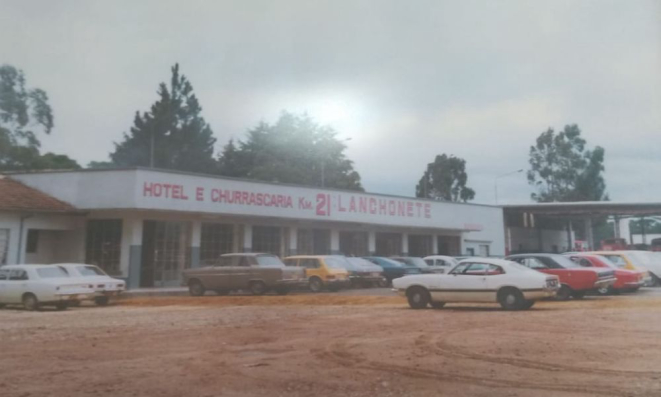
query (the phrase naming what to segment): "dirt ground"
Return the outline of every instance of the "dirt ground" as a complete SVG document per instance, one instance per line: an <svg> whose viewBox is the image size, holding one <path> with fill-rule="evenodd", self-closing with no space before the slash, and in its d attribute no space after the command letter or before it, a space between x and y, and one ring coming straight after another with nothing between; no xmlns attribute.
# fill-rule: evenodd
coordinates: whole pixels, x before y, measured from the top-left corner
<svg viewBox="0 0 661 397"><path fill-rule="evenodd" d="M355 296L321 295L139 298L127 300L106 308L82 307L64 311L27 312L16 309L0 309L0 395L4 397L51 396L484 396L661 396L661 296L642 293L636 296L592 298L574 302L544 302L525 312L504 312L495 305L450 305L444 310L410 310L402 299L394 296Z"/></svg>

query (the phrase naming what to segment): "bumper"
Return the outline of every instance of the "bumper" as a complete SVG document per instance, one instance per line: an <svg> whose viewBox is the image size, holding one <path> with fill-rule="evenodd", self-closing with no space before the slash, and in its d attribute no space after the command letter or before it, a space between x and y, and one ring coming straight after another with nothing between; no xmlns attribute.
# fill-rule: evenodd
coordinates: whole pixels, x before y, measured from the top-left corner
<svg viewBox="0 0 661 397"><path fill-rule="evenodd" d="M95 295L98 297L98 296L111 297L115 297L120 295L124 290L99 290L101 291L96 291Z"/></svg>
<svg viewBox="0 0 661 397"><path fill-rule="evenodd" d="M599 281L595 282L594 287L596 289L607 288L611 286L616 282L616 278L609 278L611 279L597 280Z"/></svg>
<svg viewBox="0 0 661 397"><path fill-rule="evenodd" d="M68 293L66 294L59 294L55 295L53 301L56 302L69 301L73 301L90 300L94 298L95 294L93 293Z"/></svg>
<svg viewBox="0 0 661 397"><path fill-rule="evenodd" d="M551 298L555 297L559 288L544 288L539 290L527 291L523 291L523 295L525 299L530 300L535 300L540 299Z"/></svg>
<svg viewBox="0 0 661 397"><path fill-rule="evenodd" d="M286 280L281 280L276 282L273 287L280 288L286 288L291 289L304 288L308 286L308 281L304 279L284 279Z"/></svg>

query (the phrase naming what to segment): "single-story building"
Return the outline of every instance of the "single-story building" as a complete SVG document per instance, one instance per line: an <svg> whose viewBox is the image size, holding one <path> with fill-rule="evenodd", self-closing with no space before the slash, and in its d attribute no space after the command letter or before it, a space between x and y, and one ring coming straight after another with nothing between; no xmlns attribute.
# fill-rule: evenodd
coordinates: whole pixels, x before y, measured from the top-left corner
<svg viewBox="0 0 661 397"><path fill-rule="evenodd" d="M179 285L182 269L199 266L227 252L269 252L282 257L295 254L318 254L427 256L431 254L501 256L505 254L503 208L484 205L443 202L405 197L253 181L156 169L132 168L65 171L17 172L5 175L0 181L0 263L52 263L68 261L94 263L113 275L126 278L130 288Z"/></svg>

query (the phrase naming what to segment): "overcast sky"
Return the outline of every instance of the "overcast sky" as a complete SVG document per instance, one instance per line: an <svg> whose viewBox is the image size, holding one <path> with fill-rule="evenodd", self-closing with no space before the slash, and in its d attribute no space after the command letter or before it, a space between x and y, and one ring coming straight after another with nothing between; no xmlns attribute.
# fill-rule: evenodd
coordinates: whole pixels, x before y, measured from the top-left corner
<svg viewBox="0 0 661 397"><path fill-rule="evenodd" d="M343 139L351 137L348 152L368 191L410 196L427 163L442 152L466 158L470 186L477 190L476 203L494 203L494 177L528 166L528 152L536 137L548 128L562 129L565 124L578 123L590 146L601 145L606 149L606 182L613 201L661 201L661 0L586 1L310 1L85 1L0 1L0 61L25 70L29 86L46 89L55 115L55 127L50 137L42 137L43 150L67 154L83 164L104 159L130 127L136 110L146 111L155 100L158 83L168 79L171 67L176 61L192 83L218 141L218 150L232 137L239 138L260 121L274 122L281 110L306 111L321 122L332 125ZM497 179L500 203L529 202L530 189L523 173Z"/></svg>

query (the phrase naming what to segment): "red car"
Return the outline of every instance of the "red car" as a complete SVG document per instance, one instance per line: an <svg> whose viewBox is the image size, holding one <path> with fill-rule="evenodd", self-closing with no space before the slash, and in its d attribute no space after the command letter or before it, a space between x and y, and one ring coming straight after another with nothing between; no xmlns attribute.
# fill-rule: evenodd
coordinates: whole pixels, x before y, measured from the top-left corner
<svg viewBox="0 0 661 397"><path fill-rule="evenodd" d="M583 267L607 268L615 270L616 282L611 286L607 288L601 288L597 291L601 294L605 294L610 293L617 294L621 292L636 292L644 283L645 271L632 270L619 267L607 258L603 256L591 254L580 254L573 254L567 255L571 260Z"/></svg>
<svg viewBox="0 0 661 397"><path fill-rule="evenodd" d="M583 298L587 292L603 288L607 288L616 282L615 271L611 269L604 269L592 267L586 268L575 263L566 256L557 254L519 254L507 257L506 259L517 262L527 267L541 272L558 276L560 280L561 286L557 293L556 298L560 300L567 300L571 297L578 299Z"/></svg>

